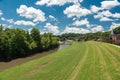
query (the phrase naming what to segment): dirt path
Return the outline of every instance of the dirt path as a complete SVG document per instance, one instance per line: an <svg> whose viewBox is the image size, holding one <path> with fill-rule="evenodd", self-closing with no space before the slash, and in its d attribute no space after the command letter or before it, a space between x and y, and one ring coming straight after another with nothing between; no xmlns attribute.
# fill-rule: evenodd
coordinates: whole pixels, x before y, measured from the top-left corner
<svg viewBox="0 0 120 80"><path fill-rule="evenodd" d="M58 50L57 49L53 49L55 50L51 50L46 52L39 53L28 57L16 59L9 62L0 62L0 72L6 69L16 66L21 64L35 59L40 58L44 56L54 52Z"/></svg>
<svg viewBox="0 0 120 80"><path fill-rule="evenodd" d="M52 61L50 60L46 62L45 62L40 65L37 66L30 71L23 75L22 77L26 77L33 76L36 71L41 69L47 65Z"/></svg>
<svg viewBox="0 0 120 80"><path fill-rule="evenodd" d="M120 46L112 44L108 44L119 48L120 48Z"/></svg>

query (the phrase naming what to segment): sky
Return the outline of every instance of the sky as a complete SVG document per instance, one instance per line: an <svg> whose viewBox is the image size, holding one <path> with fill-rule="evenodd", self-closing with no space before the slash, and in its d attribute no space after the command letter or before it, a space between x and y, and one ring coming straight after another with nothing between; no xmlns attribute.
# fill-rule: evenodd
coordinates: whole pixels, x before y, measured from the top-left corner
<svg viewBox="0 0 120 80"><path fill-rule="evenodd" d="M37 28L39 29L41 33L45 33L50 32L56 35L67 33L78 33L82 34L89 33L94 33L99 31L103 32L108 31L117 27L120 25L120 1L118 0L0 0L0 25L1 23L4 27L5 28L19 28L30 31L33 28Z"/></svg>

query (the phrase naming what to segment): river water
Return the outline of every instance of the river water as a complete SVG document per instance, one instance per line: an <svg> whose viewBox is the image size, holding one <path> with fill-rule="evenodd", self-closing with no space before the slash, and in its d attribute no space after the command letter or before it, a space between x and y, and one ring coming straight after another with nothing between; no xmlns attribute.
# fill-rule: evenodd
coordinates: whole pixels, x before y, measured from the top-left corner
<svg viewBox="0 0 120 80"><path fill-rule="evenodd" d="M65 43L60 45L58 48L58 50L61 50L67 47L72 43L69 42L65 42Z"/></svg>

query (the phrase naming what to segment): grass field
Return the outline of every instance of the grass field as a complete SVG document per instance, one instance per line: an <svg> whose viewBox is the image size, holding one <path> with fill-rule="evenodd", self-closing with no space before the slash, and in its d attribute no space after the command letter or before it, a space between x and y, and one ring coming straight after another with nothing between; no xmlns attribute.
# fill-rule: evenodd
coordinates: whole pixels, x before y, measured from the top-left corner
<svg viewBox="0 0 120 80"><path fill-rule="evenodd" d="M56 52L52 54L46 56L42 58L31 61L26 63L1 72L0 73L0 80L120 80L120 48L110 45L106 43L97 42L91 41L87 41L89 42L75 43L74 43L70 46L62 50Z"/></svg>

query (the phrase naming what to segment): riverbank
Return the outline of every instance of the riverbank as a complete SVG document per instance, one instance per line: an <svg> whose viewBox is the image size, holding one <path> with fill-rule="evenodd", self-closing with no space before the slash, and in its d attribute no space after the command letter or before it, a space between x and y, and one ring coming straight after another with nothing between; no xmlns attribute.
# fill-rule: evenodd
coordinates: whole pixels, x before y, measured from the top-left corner
<svg viewBox="0 0 120 80"><path fill-rule="evenodd" d="M19 65L23 63L29 62L29 61L40 58L49 54L51 54L57 51L59 49L57 48L52 50L51 50L39 53L37 53L33 55L27 57L15 59L11 61L7 62L0 62L0 72L6 69Z"/></svg>
<svg viewBox="0 0 120 80"><path fill-rule="evenodd" d="M0 72L4 70L15 66L20 65L27 62L31 61L35 59L41 58L48 55L49 54L51 54L55 52L65 48L69 46L70 44L67 43L69 42L64 42L63 44L59 45L59 47L48 51L40 52L42 53L37 53L33 55L21 58L14 59L8 62L0 62Z"/></svg>

